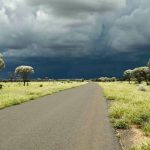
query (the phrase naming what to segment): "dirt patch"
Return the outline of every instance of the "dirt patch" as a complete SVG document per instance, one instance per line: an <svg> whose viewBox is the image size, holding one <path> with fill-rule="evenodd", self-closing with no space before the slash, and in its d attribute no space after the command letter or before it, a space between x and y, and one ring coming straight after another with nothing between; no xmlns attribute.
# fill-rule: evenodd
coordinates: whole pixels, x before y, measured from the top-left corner
<svg viewBox="0 0 150 150"><path fill-rule="evenodd" d="M117 135L120 139L120 142L124 150L126 150L134 146L141 146L142 143L146 142L150 142L150 137L146 137L140 129L135 126L132 126L132 128L127 130L117 130Z"/></svg>

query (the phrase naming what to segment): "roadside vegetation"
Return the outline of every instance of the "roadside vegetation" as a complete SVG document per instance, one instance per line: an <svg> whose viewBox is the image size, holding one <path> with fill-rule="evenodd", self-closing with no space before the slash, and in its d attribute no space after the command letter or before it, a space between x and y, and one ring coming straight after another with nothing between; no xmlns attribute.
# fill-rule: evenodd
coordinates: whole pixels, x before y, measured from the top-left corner
<svg viewBox="0 0 150 150"><path fill-rule="evenodd" d="M135 147L130 150L150 150L150 85L150 61L149 61L147 66L141 67L136 68L132 70L130 69L124 71L123 76L124 80L126 80L129 82L123 81L119 81L115 82L109 81L101 81L100 84L104 91L105 98L106 97L109 101L109 113L111 120L112 123L115 129L117 130L118 134L125 130L128 131L123 133L127 133L131 132L132 136L134 136L133 129L134 127L140 134L140 135L136 141L135 143L133 138L129 140L131 141L130 142L133 140L131 146L134 146L136 143L138 147ZM145 143L142 145L143 141ZM121 132L119 132L120 129Z"/></svg>
<svg viewBox="0 0 150 150"><path fill-rule="evenodd" d="M29 86L23 86L21 82L14 82L2 83L3 87L0 91L0 109L13 105L16 105L27 101L36 99L37 98L42 96L51 94L57 92L67 89L72 88L85 84L85 82L61 82L55 81L57 82L31 82L30 81Z"/></svg>
<svg viewBox="0 0 150 150"><path fill-rule="evenodd" d="M127 129L131 127L131 125L136 125L140 128L144 130L143 131L146 135L150 135L150 86L149 88L148 86L146 91L142 91L138 89L142 87L133 83L131 84L126 83L128 82L116 82L112 83L100 83L104 90L104 94L108 100L113 100L113 103L111 103L110 110L109 110L111 118L111 120L113 123L115 128L120 129Z"/></svg>
<svg viewBox="0 0 150 150"><path fill-rule="evenodd" d="M143 143L141 147L134 147L129 150L150 150L150 143L144 143L144 145Z"/></svg>
<svg viewBox="0 0 150 150"><path fill-rule="evenodd" d="M104 94L109 101L109 114L114 127L117 131L118 129L123 130L129 130L132 128L137 128L142 131L143 135L143 136L147 136L146 141L147 142L150 142L150 94L150 86L146 86L146 84L142 85L144 87L146 87L146 91L141 89L141 85L137 85L133 83L129 84L126 82L113 82L109 83L104 82L100 84L104 90ZM141 149L144 150L150 150L150 145L148 145L149 149ZM141 140L143 142L145 142L142 138Z"/></svg>

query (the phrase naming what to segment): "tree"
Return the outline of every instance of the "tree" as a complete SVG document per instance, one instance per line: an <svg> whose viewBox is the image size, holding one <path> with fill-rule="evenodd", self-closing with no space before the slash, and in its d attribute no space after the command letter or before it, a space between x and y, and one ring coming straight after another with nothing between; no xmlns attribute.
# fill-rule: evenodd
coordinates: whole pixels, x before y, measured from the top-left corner
<svg viewBox="0 0 150 150"><path fill-rule="evenodd" d="M5 62L4 62L2 54L0 54L0 69L1 71L4 67L5 69Z"/></svg>
<svg viewBox="0 0 150 150"><path fill-rule="evenodd" d="M145 80L148 86L149 82L148 82L150 75L150 71L148 67L137 67L139 68L135 68L133 71L133 75L137 80L139 84L144 80L144 82Z"/></svg>
<svg viewBox="0 0 150 150"><path fill-rule="evenodd" d="M132 75L133 71L134 70L129 70L131 69L124 71L124 74L123 75L125 79L129 81L130 84L131 80L133 73Z"/></svg>
<svg viewBox="0 0 150 150"><path fill-rule="evenodd" d="M133 71L133 75L135 79L136 79L139 84L141 83L143 79L140 73L139 68L135 68Z"/></svg>
<svg viewBox="0 0 150 150"><path fill-rule="evenodd" d="M113 82L117 81L117 78L116 77L112 77L111 80Z"/></svg>
<svg viewBox="0 0 150 150"><path fill-rule="evenodd" d="M147 65L149 68L150 70L150 58Z"/></svg>
<svg viewBox="0 0 150 150"><path fill-rule="evenodd" d="M147 85L149 84L150 71L148 67L139 67L138 69L141 77L146 81Z"/></svg>
<svg viewBox="0 0 150 150"><path fill-rule="evenodd" d="M19 66L15 69L15 73L20 75L23 80L24 84L25 87L26 83L27 81L28 83L28 78L29 74L30 74L34 73L34 69L30 66Z"/></svg>

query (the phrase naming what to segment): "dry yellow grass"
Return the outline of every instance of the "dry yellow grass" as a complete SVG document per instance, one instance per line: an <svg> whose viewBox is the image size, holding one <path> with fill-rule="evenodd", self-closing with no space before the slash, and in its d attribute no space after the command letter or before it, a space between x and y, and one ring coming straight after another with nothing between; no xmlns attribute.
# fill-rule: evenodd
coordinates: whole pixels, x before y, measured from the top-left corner
<svg viewBox="0 0 150 150"><path fill-rule="evenodd" d="M136 126L143 135L143 136L147 136L148 141L150 140L149 135L150 137L150 86L145 86L147 85L143 83L145 88L146 88L146 91L140 91L139 89L139 85L133 84L135 83L130 84L126 82L114 82L110 83L100 83L100 84L104 90L104 94L108 100L112 100L110 104L109 111L110 117L113 124L116 129L127 129L131 128L131 131L133 126ZM143 150L150 150L150 144ZM139 144L141 144L140 142L139 140Z"/></svg>
<svg viewBox="0 0 150 150"><path fill-rule="evenodd" d="M48 95L57 92L67 89L82 85L82 84L86 84L83 82L33 82L29 83L29 86L23 86L23 84L21 83L2 83L3 87L4 88L0 90L0 109L13 105L16 105L24 102L27 101L35 99L41 96Z"/></svg>

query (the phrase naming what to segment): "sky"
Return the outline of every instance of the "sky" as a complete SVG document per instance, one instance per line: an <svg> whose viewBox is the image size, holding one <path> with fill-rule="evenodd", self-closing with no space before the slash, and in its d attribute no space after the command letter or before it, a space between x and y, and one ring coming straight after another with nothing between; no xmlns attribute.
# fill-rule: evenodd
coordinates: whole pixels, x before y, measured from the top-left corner
<svg viewBox="0 0 150 150"><path fill-rule="evenodd" d="M0 76L5 78L8 77L8 72L13 72L18 65L29 65L34 67L35 72L34 77L36 78L40 77L59 78L96 78L102 76L106 76L113 77L111 76L122 77L122 72L126 69L133 69L134 67L146 65L147 62L150 57L150 18L149 20L150 12L150 0L91 0L93 1L85 0L0 0L0 51L3 55L6 63L6 68L0 72Z"/></svg>

